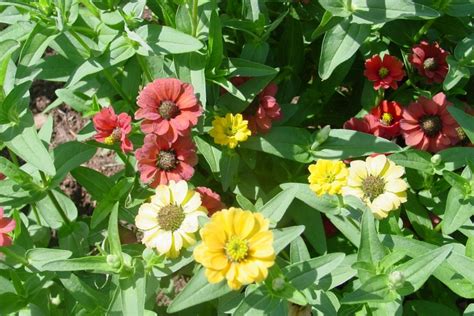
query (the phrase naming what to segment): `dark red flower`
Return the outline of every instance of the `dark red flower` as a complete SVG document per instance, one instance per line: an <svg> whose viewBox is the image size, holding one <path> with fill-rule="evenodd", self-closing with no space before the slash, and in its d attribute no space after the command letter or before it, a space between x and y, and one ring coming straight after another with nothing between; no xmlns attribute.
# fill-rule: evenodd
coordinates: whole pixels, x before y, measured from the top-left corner
<svg viewBox="0 0 474 316"><path fill-rule="evenodd" d="M437 152L441 150L452 146L459 142L459 138L456 130L459 126L446 108L453 105L446 100L445 94L441 92L434 96L431 100L421 96L417 102L413 102L404 110L402 119L400 122L400 126L402 134L405 139L406 144L415 148L432 152Z"/></svg>
<svg viewBox="0 0 474 316"><path fill-rule="evenodd" d="M168 142L162 137L152 134L145 135L144 146L136 151L136 156L138 163L138 169L140 172L140 178L142 182L147 183L151 182L150 186L155 187L160 184L167 184L171 180L177 181L182 180L189 180L194 174L194 167L197 163L196 149L190 137L180 137L173 143Z"/></svg>
<svg viewBox="0 0 474 316"><path fill-rule="evenodd" d="M248 120L248 126L254 136L259 133L266 133L271 129L273 121L281 119L282 115L280 106L275 98L278 88L276 84L271 83L260 92L258 96L248 107L243 114L244 119ZM229 79L235 86L239 86L251 79L248 77L236 77Z"/></svg>
<svg viewBox="0 0 474 316"><path fill-rule="evenodd" d="M131 126L131 117L125 113L121 113L117 116L112 107L106 107L94 116L93 120L94 126L98 133L94 136L97 141L110 145L120 142L121 148L123 152L128 152L133 150L133 146L128 137L132 129Z"/></svg>
<svg viewBox="0 0 474 316"><path fill-rule="evenodd" d="M375 129L376 129L379 124L378 119L373 115L369 114L361 118L357 118L353 117L347 121L343 124L343 128L357 131L369 134L374 134Z"/></svg>
<svg viewBox="0 0 474 316"><path fill-rule="evenodd" d="M446 61L446 58L449 54L436 43L430 44L423 40L420 44L416 45L412 48L412 53L409 57L410 62L417 70L420 75L426 78L428 83L439 83L443 82L445 77L448 72L448 65Z"/></svg>
<svg viewBox="0 0 474 316"><path fill-rule="evenodd" d="M405 75L403 68L403 63L393 56L387 54L381 59L379 55L375 55L371 58L366 60L365 65L365 69L364 74L369 80L374 82L374 89L378 90L379 88L388 89L390 86L393 90L398 88L397 80L398 81L402 80Z"/></svg>
<svg viewBox="0 0 474 316"><path fill-rule="evenodd" d="M0 181L5 179L6 177L4 174L0 173Z"/></svg>
<svg viewBox="0 0 474 316"><path fill-rule="evenodd" d="M141 124L141 129L145 134L154 133L164 138L169 141L174 142L180 136L184 136L188 134L190 129L197 124L199 116L202 114L202 109L191 85L174 78L168 78L164 79L157 79L147 85L140 93L137 99L137 103L140 108L135 112L135 119L144 119Z"/></svg>
<svg viewBox="0 0 474 316"><path fill-rule="evenodd" d="M402 117L403 109L397 102L391 101L383 100L378 106L371 110L371 114L378 120L378 124L375 127L373 133L376 136L382 137L387 139L391 139L396 137L400 135L400 121Z"/></svg>
<svg viewBox="0 0 474 316"><path fill-rule="evenodd" d="M195 191L199 193L201 196L202 205L207 208L208 212L209 217L210 216L214 213L223 209L227 207L226 206L221 200L221 198L219 194L206 187L197 187L196 186Z"/></svg>

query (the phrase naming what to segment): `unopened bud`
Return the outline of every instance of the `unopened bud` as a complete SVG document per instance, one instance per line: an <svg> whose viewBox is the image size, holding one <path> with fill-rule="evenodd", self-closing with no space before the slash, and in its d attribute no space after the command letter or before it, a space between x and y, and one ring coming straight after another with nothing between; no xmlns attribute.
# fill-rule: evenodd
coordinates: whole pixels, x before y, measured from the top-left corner
<svg viewBox="0 0 474 316"><path fill-rule="evenodd" d="M284 279L280 277L276 278L272 281L272 289L275 291L280 291L284 289L286 283Z"/></svg>
<svg viewBox="0 0 474 316"><path fill-rule="evenodd" d="M55 305L56 306L60 305L61 303L61 299L59 293L57 296L53 297L50 298L51 304Z"/></svg>
<svg viewBox="0 0 474 316"><path fill-rule="evenodd" d="M402 272L398 271L394 271L390 273L389 278L390 285L395 288L402 286L405 281L405 278Z"/></svg>
<svg viewBox="0 0 474 316"><path fill-rule="evenodd" d="M114 255L110 254L112 255L107 255L106 260L108 265L115 269L117 269L119 268L121 264L120 260L118 256Z"/></svg>
<svg viewBox="0 0 474 316"><path fill-rule="evenodd" d="M434 166L438 166L442 163L442 159L440 155L438 154L436 154L431 157L431 162Z"/></svg>

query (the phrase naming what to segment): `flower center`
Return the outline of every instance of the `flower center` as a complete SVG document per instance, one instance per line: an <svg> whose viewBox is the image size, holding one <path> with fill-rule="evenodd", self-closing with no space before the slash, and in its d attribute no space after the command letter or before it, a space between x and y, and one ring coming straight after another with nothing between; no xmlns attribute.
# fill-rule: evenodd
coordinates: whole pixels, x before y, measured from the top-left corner
<svg viewBox="0 0 474 316"><path fill-rule="evenodd" d="M389 75L389 70L385 67L381 67L379 70L378 75L379 73L379 75L382 79L386 77L387 77L388 73Z"/></svg>
<svg viewBox="0 0 474 316"><path fill-rule="evenodd" d="M113 130L113 131L109 136L104 139L104 143L108 145L112 145L117 142L121 140L121 129L118 127Z"/></svg>
<svg viewBox="0 0 474 316"><path fill-rule="evenodd" d="M425 70L431 70L429 71L436 70L438 66L438 65L436 61L433 57L432 57L425 59L423 63L423 66Z"/></svg>
<svg viewBox="0 0 474 316"><path fill-rule="evenodd" d="M442 127L442 123L440 117L436 115L424 115L420 120L420 125L425 134L430 137L434 137L435 136L441 131Z"/></svg>
<svg viewBox="0 0 474 316"><path fill-rule="evenodd" d="M227 254L228 259L234 262L239 262L247 258L248 252L248 243L244 240L243 240L236 236L232 236L225 246L226 256Z"/></svg>
<svg viewBox="0 0 474 316"><path fill-rule="evenodd" d="M467 136L463 129L460 127L456 127L456 130L455 128L458 138L461 140L459 141L463 141L467 139Z"/></svg>
<svg viewBox="0 0 474 316"><path fill-rule="evenodd" d="M160 226L163 230L170 231L175 231L180 228L182 223L185 218L185 215L181 207L174 205L168 205L161 208L158 213L157 219Z"/></svg>
<svg viewBox="0 0 474 316"><path fill-rule="evenodd" d="M368 198L370 201L374 201L373 200L384 192L385 182L382 178L374 176L368 175L362 182L362 190L364 193L364 197Z"/></svg>
<svg viewBox="0 0 474 316"><path fill-rule="evenodd" d="M163 150L158 153L157 162L157 166L161 169L167 171L171 170L175 168L178 162L175 151L173 150Z"/></svg>
<svg viewBox="0 0 474 316"><path fill-rule="evenodd" d="M387 112L383 113L383 114L381 118L381 122L385 125L391 125L392 119L393 121L393 117L390 113Z"/></svg>
<svg viewBox="0 0 474 316"><path fill-rule="evenodd" d="M176 117L180 112L178 106L172 101L165 100L167 101L162 101L159 107L159 113L161 117L167 120L169 120L172 118Z"/></svg>

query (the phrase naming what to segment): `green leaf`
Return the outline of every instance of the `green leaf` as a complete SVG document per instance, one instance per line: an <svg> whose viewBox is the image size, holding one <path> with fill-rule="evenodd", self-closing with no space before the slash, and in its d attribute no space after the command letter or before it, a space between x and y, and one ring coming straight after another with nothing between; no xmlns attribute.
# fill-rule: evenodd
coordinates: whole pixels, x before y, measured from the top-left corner
<svg viewBox="0 0 474 316"><path fill-rule="evenodd" d="M0 173L1 173L11 180L12 180L27 190L35 190L39 191L43 189L34 181L31 175L21 169L16 165L5 158L0 156Z"/></svg>
<svg viewBox="0 0 474 316"><path fill-rule="evenodd" d="M327 248L326 237L322 218L320 213L315 211L312 207L299 200L294 200L292 204L292 209L291 214L296 224L305 226L304 236L311 246L315 249L318 254L324 254L327 252Z"/></svg>
<svg viewBox="0 0 474 316"><path fill-rule="evenodd" d="M273 245L275 252L275 253L279 253L281 251L304 231L305 227L303 226L294 226L290 227L282 228L272 230L273 234Z"/></svg>
<svg viewBox="0 0 474 316"><path fill-rule="evenodd" d="M246 101L246 97L235 86L229 81L222 77L218 77L214 78L208 78L206 79L218 85L223 88L232 95L238 98L239 100Z"/></svg>
<svg viewBox="0 0 474 316"><path fill-rule="evenodd" d="M222 154L221 150L212 144L209 143L202 138L197 136L194 136L193 138L196 144L199 151L199 153L203 155L210 168L212 173L218 173L220 170L219 161L221 160Z"/></svg>
<svg viewBox="0 0 474 316"><path fill-rule="evenodd" d="M99 172L92 169L85 167L81 166L76 168L71 171L71 175L77 180L80 185L86 189L89 194L96 200L102 200L109 192L113 188L114 183L111 179Z"/></svg>
<svg viewBox="0 0 474 316"><path fill-rule="evenodd" d="M345 254L341 253L332 253L323 256L311 259L307 261L295 263L285 267L282 271L288 281L296 288L302 290L306 289L311 285L330 273L344 260Z"/></svg>
<svg viewBox="0 0 474 316"><path fill-rule="evenodd" d="M66 275L61 275L60 280L65 289L71 294L74 299L78 302L85 308L90 311L94 311L99 306L102 310L105 306L106 302L102 298L102 293L98 291L91 287L74 274L71 273Z"/></svg>
<svg viewBox="0 0 474 316"><path fill-rule="evenodd" d="M227 150L222 152L221 158L219 162L220 177L223 190L227 192L227 189L235 187L236 181L236 177L237 177L240 160L240 156L234 151Z"/></svg>
<svg viewBox="0 0 474 316"><path fill-rule="evenodd" d="M123 261L122 254L122 250L119 233L118 226L118 219L119 203L117 202L112 206L111 213L109 219L108 229L107 232L108 236L107 237L110 249L110 253L120 258L120 261Z"/></svg>
<svg viewBox="0 0 474 316"><path fill-rule="evenodd" d="M334 214L340 212L340 208L337 197L333 195L328 195L318 196L312 191L307 183L285 183L280 185L281 189L286 189L292 187L296 188L296 198L300 200L309 206L323 213L330 214Z"/></svg>
<svg viewBox="0 0 474 316"><path fill-rule="evenodd" d="M233 77L238 76L249 77L247 76L254 77L265 77L274 76L278 74L278 70L272 67L268 66L264 64L251 61L240 58L230 58L228 67L233 70L230 75Z"/></svg>
<svg viewBox="0 0 474 316"><path fill-rule="evenodd" d="M272 295L266 287L259 287L248 294L237 308L233 314L233 315L237 316L254 315L279 315L276 310L279 306L282 300ZM285 305L287 304L285 301Z"/></svg>
<svg viewBox="0 0 474 316"><path fill-rule="evenodd" d="M426 281L436 269L447 257L454 248L450 245L446 245L417 257L395 268L394 270L401 272L409 285L398 289L397 292L405 296L417 291Z"/></svg>
<svg viewBox="0 0 474 316"><path fill-rule="evenodd" d="M246 142L241 143L241 147L264 152L280 157L304 163L308 163L312 161L311 155L309 149L312 143L311 134L305 129L293 127L274 127L269 133L262 136L259 135L254 137L250 137Z"/></svg>
<svg viewBox="0 0 474 316"><path fill-rule="evenodd" d="M427 152L413 149L409 149L409 150L393 154L389 156L389 159L394 162L398 165L409 168L428 173L432 173L433 169L431 161L431 155Z"/></svg>
<svg viewBox="0 0 474 316"><path fill-rule="evenodd" d="M410 300L404 304L404 315L411 316L420 316L443 315L456 315L459 313L445 305L437 303L433 301L423 300Z"/></svg>
<svg viewBox="0 0 474 316"><path fill-rule="evenodd" d="M342 304L355 304L371 302L376 302L383 303L390 302L396 299L397 294L390 290L389 281L387 275L376 275L369 279L365 282L357 289L353 292L346 294L341 301Z"/></svg>
<svg viewBox="0 0 474 316"><path fill-rule="evenodd" d="M375 226L375 220L371 211L366 209L362 217L361 230L361 235L360 244L358 252L358 261L363 262L367 262L375 266L385 256L385 252L384 248L381 243ZM359 270L359 276L362 282L368 280L372 275L362 270Z"/></svg>
<svg viewBox="0 0 474 316"><path fill-rule="evenodd" d="M178 54L196 51L203 47L203 43L194 37L167 26L149 24L139 27L136 31L143 41L147 43L154 54ZM145 56L149 54L143 50L139 50L139 53Z"/></svg>
<svg viewBox="0 0 474 316"><path fill-rule="evenodd" d="M37 202L37 206L40 215L44 220L48 226L54 229L57 229L65 225L65 221L49 194L41 200ZM54 196L62 210L66 213L65 214L70 221L74 221L77 217L78 213L74 202L64 194L56 190L51 190L51 194Z"/></svg>
<svg viewBox="0 0 474 316"><path fill-rule="evenodd" d="M451 106L447 108L451 115L452 115L462 128L471 142L474 143L474 117L457 108L453 106Z"/></svg>
<svg viewBox="0 0 474 316"><path fill-rule="evenodd" d="M398 145L385 139L368 134L351 130L337 129L332 129L327 140L313 151L313 157L319 159L344 159L369 155L373 153L387 153L400 151L401 149Z"/></svg>
<svg viewBox="0 0 474 316"><path fill-rule="evenodd" d="M449 70L443 82L443 88L446 90L450 90L454 88L459 82L465 78L469 80L470 74L469 69L461 64L451 56L447 56L446 60L449 66Z"/></svg>
<svg viewBox="0 0 474 316"><path fill-rule="evenodd" d="M70 271L93 270L107 272L115 272L117 271L108 264L105 256L90 256L88 257L76 258L64 260L60 260L54 261L48 263L43 266L44 271Z"/></svg>
<svg viewBox="0 0 474 316"><path fill-rule="evenodd" d="M407 215L410 222L417 233L421 236L428 236L428 232L432 232L433 225L427 211L423 205L419 201L417 196L409 191L407 191L407 201L404 205L405 211Z"/></svg>
<svg viewBox="0 0 474 316"><path fill-rule="evenodd" d="M446 201L446 208L442 223L442 230L444 234L450 234L454 232L464 224L468 218L474 214L474 197L464 198L464 192L457 187L452 187L449 192Z"/></svg>
<svg viewBox="0 0 474 316"><path fill-rule="evenodd" d="M8 124L12 122L19 122L19 113L27 106L28 102L29 90L31 86L32 81L28 81L14 87L0 104L0 124Z"/></svg>
<svg viewBox="0 0 474 316"><path fill-rule="evenodd" d="M108 216L112 209L113 205L123 197L131 188L133 184L133 179L129 178L123 178L111 188L109 192L98 202L96 207L92 215L91 224L92 228L96 227Z"/></svg>
<svg viewBox="0 0 474 316"><path fill-rule="evenodd" d="M146 279L143 265L140 261L136 261L134 273L130 277L122 278L119 281L122 309L123 315L132 315L141 316L145 314L146 283Z"/></svg>
<svg viewBox="0 0 474 316"><path fill-rule="evenodd" d="M453 148L449 148L438 152L444 164L444 169L453 171L460 168L465 166L470 159L474 156L474 148L466 147L457 147Z"/></svg>
<svg viewBox="0 0 474 316"><path fill-rule="evenodd" d="M50 262L58 260L63 260L67 259L72 256L72 252L67 250L58 249L42 248L35 248L27 251L25 255L26 259L32 266L42 272L44 265Z"/></svg>
<svg viewBox="0 0 474 316"><path fill-rule="evenodd" d="M307 247L304 241L301 237L297 237L290 245L290 262L292 263L296 263L304 261L308 261L311 258Z"/></svg>
<svg viewBox="0 0 474 316"><path fill-rule="evenodd" d="M325 34L322 45L318 72L322 80L328 79L336 68L338 66L353 56L359 48L370 32L370 26L367 25L353 24L347 19L334 27Z"/></svg>
<svg viewBox="0 0 474 316"><path fill-rule="evenodd" d="M231 292L231 290L224 281L214 284L209 283L204 273L204 269L200 269L188 283L184 289L178 294L169 306L167 310L168 313L174 313L195 305L215 299Z"/></svg>
<svg viewBox="0 0 474 316"><path fill-rule="evenodd" d="M211 14L210 21L208 43L208 57L207 68L211 69L219 67L222 62L222 57L224 54L223 45L222 28L219 15L216 10L213 10Z"/></svg>
<svg viewBox="0 0 474 316"><path fill-rule="evenodd" d="M274 228L284 215L290 205L295 197L296 193L295 187L286 189L279 193L275 196L269 201L259 210L265 218L269 219L271 224Z"/></svg>
<svg viewBox="0 0 474 316"><path fill-rule="evenodd" d="M381 23L397 19L431 19L441 16L438 12L428 6L416 3L416 1L406 0L387 0L375 2L364 0L355 0L351 2L355 10L353 10L353 23L366 23L370 24L375 23Z"/></svg>
<svg viewBox="0 0 474 316"><path fill-rule="evenodd" d="M463 196L465 196L470 192L471 188L469 181L465 178L451 171L445 170L443 172L443 177L451 186L452 187L456 187L463 192Z"/></svg>
<svg viewBox="0 0 474 316"><path fill-rule="evenodd" d="M457 17L462 17L469 16L473 14L474 14L474 8L471 0L452 0L448 2L447 7L445 10L446 14Z"/></svg>

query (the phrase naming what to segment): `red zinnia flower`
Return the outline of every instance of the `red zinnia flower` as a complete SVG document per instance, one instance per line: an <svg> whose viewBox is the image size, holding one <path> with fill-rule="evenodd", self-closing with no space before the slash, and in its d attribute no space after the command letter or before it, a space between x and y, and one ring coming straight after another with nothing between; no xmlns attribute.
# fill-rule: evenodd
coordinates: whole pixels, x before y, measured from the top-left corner
<svg viewBox="0 0 474 316"><path fill-rule="evenodd" d="M135 119L144 119L141 124L141 129L145 134L154 133L163 137L167 140L173 142L180 136L186 135L189 131L191 127L197 124L198 118L202 113L202 109L194 93L192 86L177 79L173 78L168 78L164 79L157 79L145 86L138 96L137 101L139 108L135 114Z"/></svg>
<svg viewBox="0 0 474 316"><path fill-rule="evenodd" d="M375 55L371 58L366 60L365 65L365 69L364 74L369 80L374 82L374 89L378 90L379 88L387 89L390 87L397 90L398 86L397 81L402 80L405 74L402 62L395 57L390 55L385 55L382 60L379 55Z"/></svg>
<svg viewBox="0 0 474 316"><path fill-rule="evenodd" d="M456 129L459 125L449 113L447 107L452 105L447 101L444 93L440 92L434 96L432 100L423 97L419 97L418 101L412 103L404 110L402 119L400 122L400 127L405 140L406 144L415 148L432 152L437 152L456 144L459 140Z"/></svg>
<svg viewBox="0 0 474 316"><path fill-rule="evenodd" d="M445 77L448 72L448 65L445 58L450 54L441 48L438 43L429 44L428 42L424 41L412 48L412 53L409 57L410 63L417 69L419 74L427 79L428 84L433 82L438 83L443 82Z"/></svg>
<svg viewBox="0 0 474 316"><path fill-rule="evenodd" d="M143 182L147 183L151 181L151 186L155 187L160 184L167 184L171 180L179 181L180 180L188 180L194 175L194 167L197 163L196 148L189 137L179 137L173 144L165 140L165 139L154 134L149 134L145 136L143 147L136 151L136 157L138 161L138 168L140 172L140 177Z"/></svg>
<svg viewBox="0 0 474 316"><path fill-rule="evenodd" d="M370 114L369 114L367 115L366 115L362 118L357 118L353 117L351 118L343 124L343 128L357 131L370 134L374 134L374 132L378 125L379 125L378 120L374 115Z"/></svg>
<svg viewBox="0 0 474 316"><path fill-rule="evenodd" d="M196 187L195 189L201 196L202 205L207 208L209 216L210 216L214 213L223 209L227 206L221 201L221 198L219 194L206 187Z"/></svg>
<svg viewBox="0 0 474 316"><path fill-rule="evenodd" d="M4 174L0 173L0 181L5 179L6 177Z"/></svg>
<svg viewBox="0 0 474 316"><path fill-rule="evenodd" d="M374 135L377 136L389 139L396 137L400 135L400 124L399 122L402 117L403 108L395 101L391 101L383 100L378 106L372 109L371 113L374 117L378 119L378 123L374 130Z"/></svg>
<svg viewBox="0 0 474 316"><path fill-rule="evenodd" d="M12 241L11 237L6 234L9 233L15 229L16 224L15 220L7 218L4 217L4 212L3 208L0 208L0 247L5 246L10 246Z"/></svg>
<svg viewBox="0 0 474 316"><path fill-rule="evenodd" d="M94 116L93 120L94 126L98 133L94 136L97 141L110 145L119 142L121 143L121 148L123 152L128 152L133 150L133 146L128 137L132 129L131 126L131 117L125 113L121 113L117 116L111 106L103 109L97 114Z"/></svg>
<svg viewBox="0 0 474 316"><path fill-rule="evenodd" d="M271 83L260 92L258 96L248 107L243 114L245 119L248 120L248 126L254 136L259 133L266 133L271 129L273 121L281 119L282 117L281 109L275 97L278 90L277 84ZM239 86L251 79L248 77L234 77L229 80L236 86Z"/></svg>

